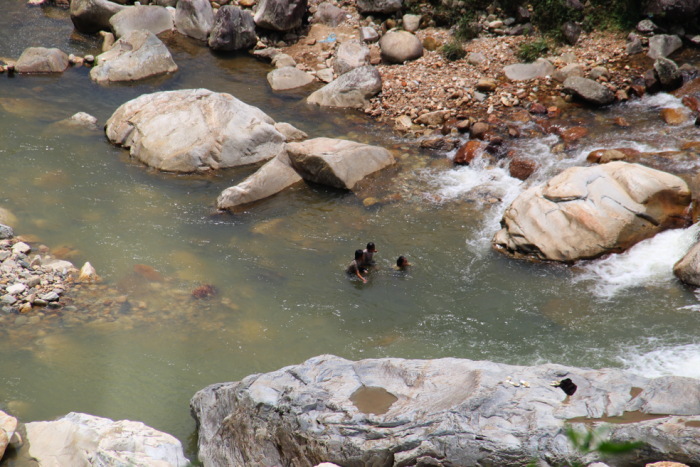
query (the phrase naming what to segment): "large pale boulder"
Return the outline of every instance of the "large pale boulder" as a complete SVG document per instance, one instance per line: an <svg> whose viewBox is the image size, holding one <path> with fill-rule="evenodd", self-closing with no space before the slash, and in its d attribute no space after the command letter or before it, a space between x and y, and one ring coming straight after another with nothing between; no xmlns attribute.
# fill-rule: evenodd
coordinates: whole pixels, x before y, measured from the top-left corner
<svg viewBox="0 0 700 467"><path fill-rule="evenodd" d="M115 14L127 8L125 5L121 5L107 0L71 0L70 5L70 17L76 29L81 32L86 33L95 33L101 30L110 30L110 25L109 20Z"/></svg>
<svg viewBox="0 0 700 467"><path fill-rule="evenodd" d="M6 449L12 438L17 427L17 419L9 415L4 412L0 411L0 458L1 460Z"/></svg>
<svg viewBox="0 0 700 467"><path fill-rule="evenodd" d="M366 45L355 39L344 42L340 45L333 61L333 70L339 76L362 66L366 66L370 64L370 49Z"/></svg>
<svg viewBox="0 0 700 467"><path fill-rule="evenodd" d="M691 201L688 185L679 177L639 165L617 161L598 166L570 168L543 184L531 188L522 193L505 212L501 223L503 227L493 238L493 247L516 256L529 255L544 260L563 261L567 262L598 257L607 253L623 251L640 241L653 236L662 230L684 226L687 220L687 210Z"/></svg>
<svg viewBox="0 0 700 467"><path fill-rule="evenodd" d="M511 65L503 67L503 71L507 78L512 81L516 81L529 80L542 77L551 76L555 73L556 69L549 61L543 58L539 58L534 63L523 63Z"/></svg>
<svg viewBox="0 0 700 467"><path fill-rule="evenodd" d="M353 189L357 183L365 177L395 163L394 159L390 152L384 148L345 140L326 138L315 138L303 142L286 144L286 148L293 167L305 180L342 189Z"/></svg>
<svg viewBox="0 0 700 467"><path fill-rule="evenodd" d="M76 467L117 466L159 467L185 467L190 465L184 455L181 443L171 435L157 431L140 422L124 420L116 421L80 413L71 413L55 421L34 422L25 424L26 434L25 442L28 446L29 456L37 461L41 467Z"/></svg>
<svg viewBox="0 0 700 467"><path fill-rule="evenodd" d="M138 30L148 30L155 34L170 30L174 27L173 16L165 7L152 5L142 5L130 7L121 11L110 18L109 23L117 39L131 31Z"/></svg>
<svg viewBox="0 0 700 467"><path fill-rule="evenodd" d="M199 170L225 168L254 163L275 157L282 148L284 137L274 126L275 122L261 110L244 103L229 94L217 93L204 89L170 91L143 95L122 105L109 119L106 126L106 133L111 142L129 148L131 156L150 166L166 171L187 173Z"/></svg>
<svg viewBox="0 0 700 467"><path fill-rule="evenodd" d="M695 286L700 286L700 242L694 245L683 258L674 265L673 270L674 275L683 282Z"/></svg>
<svg viewBox="0 0 700 467"><path fill-rule="evenodd" d="M256 25L262 28L279 31L285 31L293 29L301 25L303 17L306 12L308 4L308 0L260 0L254 19Z"/></svg>
<svg viewBox="0 0 700 467"><path fill-rule="evenodd" d="M217 208L221 210L228 210L233 211L274 195L298 182L302 181L301 176L292 168L286 151L282 150L275 158L268 162L252 175L237 185L224 190L217 199Z"/></svg>
<svg viewBox="0 0 700 467"><path fill-rule="evenodd" d="M95 65L90 72L90 78L99 83L110 82L134 81L177 71L178 69L168 49L156 35L147 30L129 31L114 44L110 50L98 56Z"/></svg>
<svg viewBox="0 0 700 467"><path fill-rule="evenodd" d="M250 12L231 5L225 5L219 9L215 17L208 41L209 47L215 50L230 51L252 48L257 42L257 37L255 33L255 25L252 14Z"/></svg>
<svg viewBox="0 0 700 467"><path fill-rule="evenodd" d="M175 24L177 31L184 35L204 41L206 41L214 23L214 13L211 4L208 0L178 0L175 17Z"/></svg>
<svg viewBox="0 0 700 467"><path fill-rule="evenodd" d="M595 106L601 106L611 104L615 99L615 95L611 90L591 79L575 76L570 76L564 81L563 85L564 91L568 92Z"/></svg>
<svg viewBox="0 0 700 467"><path fill-rule="evenodd" d="M314 81L314 77L308 73L291 66L285 66L287 67L278 68L268 73L267 78L269 84L274 91L280 91L298 88L305 86Z"/></svg>
<svg viewBox="0 0 700 467"><path fill-rule="evenodd" d="M393 13L399 10L403 7L403 0L357 0L356 5L357 9L362 13L379 13L386 14Z"/></svg>
<svg viewBox="0 0 700 467"><path fill-rule="evenodd" d="M404 31L387 32L379 41L381 59L389 63L401 64L409 60L414 60L423 56L423 46L419 38L410 32Z"/></svg>
<svg viewBox="0 0 700 467"><path fill-rule="evenodd" d="M307 99L307 103L331 107L342 107L359 108L363 107L367 104L369 99L379 93L382 88L382 82L381 75L373 66L364 66L355 69L341 76L327 85L311 94Z"/></svg>
<svg viewBox="0 0 700 467"><path fill-rule="evenodd" d="M647 55L654 60L667 57L682 46L682 41L677 35L665 35L661 34L659 35L655 35L649 38L649 51Z"/></svg>
<svg viewBox="0 0 700 467"><path fill-rule="evenodd" d="M69 59L67 55L59 49L55 48L31 47L25 49L15 65L15 70L19 73L61 73L67 69L69 64Z"/></svg>
<svg viewBox="0 0 700 467"><path fill-rule="evenodd" d="M570 423L578 430L586 430L582 420L597 425L605 424L603 417L630 416L631 423L609 424L611 441L641 441L645 446L628 456L614 456L615 466L639 466L659 460L675 460L694 465L700 462L700 452L695 425L700 418L700 381L692 378L666 377L650 379L617 369L596 370L549 364L528 367L452 358L421 360L391 358L351 361L325 354L270 373L250 375L239 382L214 384L196 393L189 404L198 426L199 457L205 467L241 466L252 467L283 466L311 467L325 461L352 467L451 466L501 466L589 464L597 459L595 453L584 456L569 442L566 433ZM562 389L550 386L551 381L569 378L577 388L569 398ZM651 414L668 415L656 418Z"/></svg>

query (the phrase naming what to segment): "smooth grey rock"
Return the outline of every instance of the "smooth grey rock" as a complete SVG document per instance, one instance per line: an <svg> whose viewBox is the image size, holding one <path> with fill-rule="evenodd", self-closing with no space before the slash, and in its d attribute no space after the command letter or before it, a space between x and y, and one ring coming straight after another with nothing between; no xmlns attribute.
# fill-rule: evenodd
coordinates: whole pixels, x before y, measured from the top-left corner
<svg viewBox="0 0 700 467"><path fill-rule="evenodd" d="M298 129L292 125L284 122L274 124L275 129L279 131L285 138L287 142L300 141L308 138L308 135L304 132Z"/></svg>
<svg viewBox="0 0 700 467"><path fill-rule="evenodd" d="M23 292L27 289L26 285L22 283L17 283L7 287L6 292L9 294L15 295L19 294Z"/></svg>
<svg viewBox="0 0 700 467"><path fill-rule="evenodd" d="M643 46L640 38L635 34L631 33L628 38L629 42L626 47L626 51L627 55L634 55L643 52Z"/></svg>
<svg viewBox="0 0 700 467"><path fill-rule="evenodd" d="M314 77L308 73L293 67L288 66L272 70L267 76L268 83L274 91L280 91L298 88L308 85L314 81Z"/></svg>
<svg viewBox="0 0 700 467"><path fill-rule="evenodd" d="M418 30L420 26L420 24L422 17L419 15L410 14L406 14L402 17L404 29L409 32L414 32Z"/></svg>
<svg viewBox="0 0 700 467"><path fill-rule="evenodd" d="M316 76L317 78L325 83L329 83L333 81L335 79L334 74L332 69L327 68L325 69L321 69L316 72Z"/></svg>
<svg viewBox="0 0 700 467"><path fill-rule="evenodd" d="M355 69L341 76L325 86L311 94L307 99L307 103L331 107L342 107L359 108L363 107L367 104L369 99L379 93L382 88L381 74L372 66L365 66Z"/></svg>
<svg viewBox="0 0 700 467"><path fill-rule="evenodd" d="M17 298L10 294L7 294L0 297L0 304L1 302L3 306L4 305L10 306L17 302Z"/></svg>
<svg viewBox="0 0 700 467"><path fill-rule="evenodd" d="M582 31L581 27L572 21L567 21L562 27L562 33L569 44L574 45L577 43L579 38Z"/></svg>
<svg viewBox="0 0 700 467"><path fill-rule="evenodd" d="M403 0L356 0L356 6L359 12L364 14L369 13L382 13L384 14L393 13L399 10L403 7Z"/></svg>
<svg viewBox="0 0 700 467"><path fill-rule="evenodd" d="M285 53L276 54L272 60L272 64L277 68L290 67L295 67L296 63L294 59L289 55Z"/></svg>
<svg viewBox="0 0 700 467"><path fill-rule="evenodd" d="M373 43L379 40L379 36L377 32L373 28L369 27L360 27L360 39L364 42L369 43Z"/></svg>
<svg viewBox="0 0 700 467"><path fill-rule="evenodd" d="M177 31L184 35L200 40L206 41L214 23L214 15L212 7L209 0L178 0L176 9L175 20L175 24Z"/></svg>
<svg viewBox="0 0 700 467"><path fill-rule="evenodd" d="M526 64L525 63L510 65L503 67L503 71L507 78L513 81L529 80L540 77L551 76L556 70L554 66L547 60L543 58L539 58L535 62Z"/></svg>
<svg viewBox="0 0 700 467"><path fill-rule="evenodd" d="M313 17L313 22L327 25L331 27L337 27L346 20L346 13L341 9L336 6L326 2L324 2L317 6L317 10Z"/></svg>
<svg viewBox="0 0 700 467"><path fill-rule="evenodd" d="M644 19L639 22L636 26L636 30L644 34L650 34L659 29L655 23L649 19Z"/></svg>
<svg viewBox="0 0 700 467"><path fill-rule="evenodd" d="M649 51L647 55L654 60L667 57L682 46L682 41L678 36L672 35L655 35L649 38Z"/></svg>
<svg viewBox="0 0 700 467"><path fill-rule="evenodd" d="M617 161L590 167L574 167L566 170L545 183L531 188L520 194L505 212L501 223L503 227L492 239L493 246L506 253L530 255L543 260L570 262L598 257L608 253L624 251L635 244L668 228L677 228L685 225L687 208L691 200L690 190L683 180L673 175L636 164Z"/></svg>
<svg viewBox="0 0 700 467"><path fill-rule="evenodd" d="M693 465L700 461L700 447L696 442L698 429L685 425L686 420L700 420L699 380L677 377L650 379L617 369L596 370L549 364L528 367L452 358L428 360L408 360L392 358L351 361L325 354L270 373L250 375L239 382L214 384L196 393L190 402L191 412L198 424L199 456L205 467L239 466L260 467L279 465L311 467L322 461L352 467L451 466L504 466L527 465L534 460L543 465L569 465L573 462L591 463L596 456L584 456L569 443L565 432L570 418L615 416L644 407L651 413L662 408L669 417L633 423L609 425L612 441L635 440L646 444L632 456L614 457L615 465L640 465L661 460L678 460ZM396 399L383 414L364 413L350 400L355 391L378 388ZM570 378L578 387L570 401L561 389L550 386L550 381ZM642 388L641 395L631 397L632 388ZM524 387L518 381L528 381L530 388ZM583 431L582 423L573 425Z"/></svg>
<svg viewBox="0 0 700 467"><path fill-rule="evenodd" d="M680 280L685 283L696 286L700 286L700 242L692 246L685 256L674 265L673 270L674 275Z"/></svg>
<svg viewBox="0 0 700 467"><path fill-rule="evenodd" d="M77 30L84 33L96 33L102 30L107 30L111 27L109 21L112 16L129 7L106 0L71 0L70 5L70 18Z"/></svg>
<svg viewBox="0 0 700 467"><path fill-rule="evenodd" d="M55 292L50 292L40 296L41 299L46 301L47 302L51 302L59 300L59 295Z"/></svg>
<svg viewBox="0 0 700 467"><path fill-rule="evenodd" d="M467 62L472 65L481 65L487 62L488 61L484 54L483 54L479 52L473 52L469 54L467 58Z"/></svg>
<svg viewBox="0 0 700 467"><path fill-rule="evenodd" d="M308 0L261 0L254 18L255 24L261 28L279 31L287 31L300 26L308 4Z"/></svg>
<svg viewBox="0 0 700 467"><path fill-rule="evenodd" d="M54 421L33 422L25 424L26 434L25 442L29 445L29 455L42 466L61 467L83 467L92 466L99 467L116 466L161 467L185 467L190 465L184 454L181 443L171 435L157 431L140 422L125 420L115 421L86 414L72 412Z"/></svg>
<svg viewBox="0 0 700 467"><path fill-rule="evenodd" d="M400 64L410 60L414 60L423 56L423 46L420 40L415 35L405 31L387 32L380 40L379 44L381 51L381 57L385 62Z"/></svg>
<svg viewBox="0 0 700 467"><path fill-rule="evenodd" d="M700 0L648 0L643 11L645 15L652 15L661 17L667 20L678 21L685 21L696 16L700 13Z"/></svg>
<svg viewBox="0 0 700 467"><path fill-rule="evenodd" d="M248 49L254 47L257 42L257 37L255 33L255 25L252 14L250 12L231 5L225 5L219 9L215 17L213 26L208 41L209 47L215 50L231 51L243 49Z"/></svg>
<svg viewBox="0 0 700 467"><path fill-rule="evenodd" d="M18 242L12 246L12 249L13 253L20 254L27 254L30 250L31 252L31 246L26 243L22 242Z"/></svg>
<svg viewBox="0 0 700 467"><path fill-rule="evenodd" d="M358 40L353 39L344 42L340 45L336 53L333 63L333 69L336 74L340 76L356 68L370 64L370 49Z"/></svg>
<svg viewBox="0 0 700 467"><path fill-rule="evenodd" d="M115 14L109 21L113 32L117 38L119 38L134 30L142 30L146 29L150 31L154 34L158 34L164 31L171 30L174 26L173 17L169 11L164 7L151 5L147 6L141 6L130 7Z"/></svg>
<svg viewBox="0 0 700 467"><path fill-rule="evenodd" d="M285 146L292 166L300 176L309 181L338 188L352 190L359 181L369 175L395 163L394 159L390 152L384 148L344 140L325 138L317 138L298 143L290 143Z"/></svg>
<svg viewBox="0 0 700 467"><path fill-rule="evenodd" d="M654 64L654 69L661 85L662 89L669 91L669 90L673 90L679 87L683 84L683 77L676 64L671 60L664 58L658 58Z"/></svg>
<svg viewBox="0 0 700 467"><path fill-rule="evenodd" d="M603 76L608 79L610 79L611 75L608 69L603 67L597 66L599 67L594 67L590 72L588 77L591 79L596 80L600 77Z"/></svg>
<svg viewBox="0 0 700 467"><path fill-rule="evenodd" d="M284 138L274 127L275 122L260 109L247 105L229 94L217 93L204 89L185 90L161 92L143 95L124 104L111 116L106 125L106 134L112 143L129 148L131 156L152 167L171 172L191 172L199 170L225 168L254 163L275 157L281 149Z"/></svg>
<svg viewBox="0 0 700 467"><path fill-rule="evenodd" d="M282 150L277 156L264 165L260 169L240 183L223 191L217 199L217 209L234 211L256 202L274 195L298 182L302 181L301 176L292 168L286 151Z"/></svg>
<svg viewBox="0 0 700 467"><path fill-rule="evenodd" d="M110 50L98 56L96 64L90 72L90 78L99 83L131 81L135 81L178 71L178 67L173 60L169 50L155 34L147 30L139 30L126 33L114 44Z"/></svg>
<svg viewBox="0 0 700 467"><path fill-rule="evenodd" d="M31 47L24 50L15 65L15 71L18 73L61 73L67 69L69 65L68 55L56 48Z"/></svg>
<svg viewBox="0 0 700 467"><path fill-rule="evenodd" d="M0 224L0 240L5 239L10 239L14 237L14 233L13 229L9 226L2 224Z"/></svg>
<svg viewBox="0 0 700 467"><path fill-rule="evenodd" d="M78 112L69 118L57 122L57 124L83 128L89 130L98 130L98 122L97 118L87 113L83 112Z"/></svg>
<svg viewBox="0 0 700 467"><path fill-rule="evenodd" d="M574 63L567 65L553 73L552 78L558 81L563 82L570 76L574 76L583 77L584 74L584 70L582 65Z"/></svg>
<svg viewBox="0 0 700 467"><path fill-rule="evenodd" d="M572 76L566 79L563 84L564 91L572 94L595 106L601 106L611 104L615 99L615 95L606 87L590 79Z"/></svg>

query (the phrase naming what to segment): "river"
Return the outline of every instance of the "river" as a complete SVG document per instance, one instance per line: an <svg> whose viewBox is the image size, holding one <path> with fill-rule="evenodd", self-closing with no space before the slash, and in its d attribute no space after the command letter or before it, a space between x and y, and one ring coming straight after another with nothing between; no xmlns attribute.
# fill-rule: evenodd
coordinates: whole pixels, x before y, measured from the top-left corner
<svg viewBox="0 0 700 467"><path fill-rule="evenodd" d="M510 177L505 169L478 163L456 169L446 157L419 151L417 145L354 111L321 110L304 102L305 93L272 93L265 78L270 66L245 54L217 55L198 42L170 34L165 39L180 70L172 76L132 85L99 86L88 79L89 68L71 68L59 76L0 75L0 205L17 215L16 234L32 236L55 251L61 247L78 267L89 260L104 280L103 286L82 290L82 300L91 304L32 325L14 326L9 319L0 324L0 407L24 421L51 419L74 410L114 419L135 419L182 439L188 458L196 459L196 432L187 404L194 393L208 384L239 379L253 372L267 372L326 352L354 359L389 356L412 358L458 357L527 365L549 362L588 367L622 367L650 376L670 374L700 377L700 303L693 290L675 281L670 268L695 240L697 228L666 232L621 254L571 267L515 261L493 252L489 245L505 207L527 186L543 181L567 167L584 164L587 153L596 148L626 146L646 150L677 150L684 141L698 139L698 130L691 124L668 131L657 115L660 108L682 104L665 93L599 111L576 109L573 116L592 130L583 144L572 152L553 152L554 135L522 138L518 147L539 162L538 172L526 184ZM70 132L50 125L81 110L96 116L102 126L119 105L144 93L199 87L228 93L314 136L340 137L384 146L392 150L400 163L368 190L379 197L399 192L402 201L365 207L359 196L323 187L302 184L237 215L215 215L214 201L220 192L254 172L249 166L207 176L160 174L129 159L127 151L112 146L101 131ZM99 55L100 44L96 39L74 34L67 11L55 8L28 8L23 0L3 0L0 4L0 57L16 58L29 46L56 46L68 53ZM366 285L345 276L344 268L352 259L353 250L375 241L378 265ZM148 282L133 274L136 264L150 265L164 276L164 282ZM209 300L195 300L189 293L204 282L215 286L219 295ZM700 166L695 157L670 164L674 171L691 174ZM407 274L398 273L391 267L399 255L406 255L413 265ZM115 307L110 297L126 295L134 307ZM633 125L626 131L610 123L621 115ZM1 465L15 465L8 457Z"/></svg>

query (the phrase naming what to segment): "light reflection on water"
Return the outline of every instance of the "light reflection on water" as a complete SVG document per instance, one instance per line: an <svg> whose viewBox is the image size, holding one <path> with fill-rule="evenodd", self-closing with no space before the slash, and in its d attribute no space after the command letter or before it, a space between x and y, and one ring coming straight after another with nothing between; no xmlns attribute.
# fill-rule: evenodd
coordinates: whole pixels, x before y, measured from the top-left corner
<svg viewBox="0 0 700 467"><path fill-rule="evenodd" d="M81 291L76 313L44 318L40 325L16 327L5 321L0 326L0 405L25 421L51 418L76 410L117 419L136 419L175 435L186 443L194 428L187 405L192 393L208 384L239 379L251 373L269 371L325 352L351 358L382 357L432 358L450 356L523 364L546 361L590 367L627 365L642 372L646 354L677 348L694 349L700 313L684 307L698 303L691 291L669 278L649 283L646 277L605 301L593 294L597 281L579 282L583 269L513 261L491 252L488 243L508 202L529 185L508 177L504 168L458 168L420 152L350 111L325 111L305 105L302 94L272 94L264 77L270 67L244 55L216 56L187 38L165 38L181 70L172 77L129 86L99 86L88 81L88 69L70 69L60 77L0 75L0 204L18 216L17 234L33 234L52 249L68 246L78 267L88 259L105 280L104 287ZM73 134L49 125L78 111L92 113L103 124L118 106L144 92L195 87L227 92L314 136L349 137L395 149L401 164L358 196L312 185L300 185L239 215L213 215L213 203L218 193L254 171L249 167L206 176L161 175L130 161L125 152L110 145L101 132ZM598 124L584 149L563 154L551 153L552 137L524 140L519 148L541 164L535 181L545 180L568 166L583 163L589 150L626 140L661 150L694 135L694 128L663 134L650 103L645 107L622 106L596 114L580 110L580 118ZM342 271L354 251L370 240L378 244L378 267L366 285L348 279ZM66 17L57 12L56 28L35 40L52 40L76 53L97 53L97 44L66 39ZM165 276L165 282L150 283L132 275L135 264L151 265ZM35 16L21 28L47 27L36 9L27 14L22 3L6 2L0 8ZM220 293L212 300L194 300L189 291L203 283L212 283ZM364 208L360 198L399 193L402 201ZM25 32L14 37L0 36L0 43L16 56L24 48ZM397 274L391 267L397 256L406 255L414 265L408 274ZM635 124L626 134L607 123L619 114ZM124 310L113 301L125 293L133 307ZM681 373L679 359L668 359L670 368ZM0 31L7 31L8 21L0 14ZM17 29L17 15L5 15Z"/></svg>

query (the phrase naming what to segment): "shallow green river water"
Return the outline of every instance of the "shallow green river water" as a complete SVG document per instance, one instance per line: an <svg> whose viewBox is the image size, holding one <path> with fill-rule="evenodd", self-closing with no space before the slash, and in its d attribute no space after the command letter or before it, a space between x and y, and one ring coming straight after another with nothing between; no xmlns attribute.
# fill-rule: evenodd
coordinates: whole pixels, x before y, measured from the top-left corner
<svg viewBox="0 0 700 467"><path fill-rule="evenodd" d="M418 152L415 145L355 112L320 109L304 104L306 92L274 94L264 79L271 66L244 55L220 56L183 37L165 36L180 71L173 76L134 85L97 86L88 79L88 68L71 68L60 76L0 76L0 205L16 215L15 233L32 236L55 251L63 246L77 267L89 260L104 279L104 286L82 291L92 306L32 325L14 326L9 319L0 322L0 407L25 421L50 419L75 410L115 419L136 419L181 438L190 458L195 459L194 424L187 405L193 393L207 385L268 371L326 352L353 359L387 356L413 358L461 357L519 364L550 362L591 367L620 366L649 375L676 374L700 377L700 314L694 292L674 280L669 269L694 239L695 229L665 233L625 254L571 268L514 261L491 252L489 244L504 208L526 185L507 176L504 168L467 167L455 169L445 157ZM119 105L144 93L197 87L226 92L266 112L277 121L288 121L313 136L341 137L382 145L394 150L400 164L377 181L376 197L399 193L402 201L365 208L359 196L318 186L300 185L239 215L214 215L214 201L220 192L255 171L252 166L205 176L161 175L130 160L127 152L111 145L101 131L70 132L51 124L80 111L93 114L102 126ZM586 144L572 154L552 154L555 137L531 138L518 145L542 166L534 180L544 180L570 165L582 165L589 150L625 141L642 149L678 149L683 141L700 138L692 125L668 133L657 118L659 107L680 105L676 99L663 95L596 113L580 110L580 118L594 129ZM100 53L98 40L74 35L67 11L28 8L20 1L0 1L0 57L17 58L27 46L57 46L70 54ZM378 267L365 285L343 274L353 252L369 241L376 242ZM165 282L148 282L133 275L136 264L150 265L163 275ZM189 292L205 282L215 286L219 295L209 300L194 300ZM391 268L397 256L405 254L414 265L406 275ZM624 134L607 123L623 114L635 129ZM127 310L103 303L124 294L135 307ZM696 157L675 164L688 174L696 170Z"/></svg>

